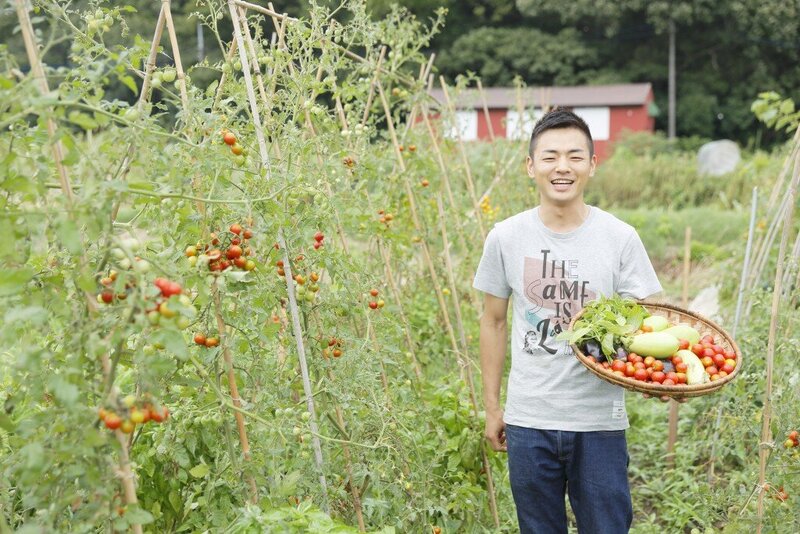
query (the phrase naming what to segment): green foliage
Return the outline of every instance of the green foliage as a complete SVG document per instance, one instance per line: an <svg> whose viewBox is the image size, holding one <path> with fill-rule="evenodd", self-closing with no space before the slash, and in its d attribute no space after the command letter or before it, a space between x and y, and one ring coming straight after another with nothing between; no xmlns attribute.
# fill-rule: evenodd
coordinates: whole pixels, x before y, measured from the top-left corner
<svg viewBox="0 0 800 534"><path fill-rule="evenodd" d="M534 28L483 27L461 34L451 47L443 52L439 60L441 65L446 65L447 72L474 72L483 80L499 86L512 86L515 77L520 76L524 80L546 85L567 85L592 82L593 70L597 63L597 50L581 42L579 32L571 28L564 29L554 36Z"/></svg>
<svg viewBox="0 0 800 534"><path fill-rule="evenodd" d="M800 110L796 110L794 101L790 98L782 99L778 93L774 92L765 92L759 94L759 98L753 102L751 109L758 119L763 122L768 126L777 130L783 129L788 132L794 132L800 123Z"/></svg>

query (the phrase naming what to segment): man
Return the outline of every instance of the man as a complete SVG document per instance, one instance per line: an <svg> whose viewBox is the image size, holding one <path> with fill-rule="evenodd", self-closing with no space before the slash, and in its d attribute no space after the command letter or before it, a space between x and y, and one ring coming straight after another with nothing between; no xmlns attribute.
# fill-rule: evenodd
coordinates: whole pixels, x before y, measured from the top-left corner
<svg viewBox="0 0 800 534"><path fill-rule="evenodd" d="M628 423L622 389L593 376L574 356L568 343L554 339L585 304L599 296L616 294L641 300L663 290L635 228L604 211L584 203L584 189L595 171L597 161L589 128L581 118L564 108L555 108L536 123L530 141L527 169L539 192L539 205L496 224L487 238L473 286L485 293L484 312L480 321L480 350L486 420L485 434L495 451L508 451L509 472L521 533L567 533L566 491L581 534L611 534L628 532L633 517L627 474L628 455L625 434ZM508 298L513 295L511 366L504 410L499 399L506 351Z"/></svg>

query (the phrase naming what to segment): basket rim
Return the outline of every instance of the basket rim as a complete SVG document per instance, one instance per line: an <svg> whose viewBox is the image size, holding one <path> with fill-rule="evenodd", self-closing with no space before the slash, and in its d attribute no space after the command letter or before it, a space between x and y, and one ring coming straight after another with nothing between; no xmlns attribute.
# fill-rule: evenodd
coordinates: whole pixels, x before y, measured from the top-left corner
<svg viewBox="0 0 800 534"><path fill-rule="evenodd" d="M577 358L587 369L600 378L609 382L638 392L676 397L689 396L697 396L716 391L738 376L742 366L742 355L738 345L729 333L714 321L698 313L688 310L667 302L641 300L636 302L652 313L651 308L658 309L663 309L690 317L702 323L713 331L714 337L721 336L729 344L736 355L736 366L730 374L718 380L702 384L688 385L684 384L664 386L660 384L643 382L629 377L621 377L597 368L581 350L576 344L570 344ZM583 316L585 309L583 307L571 320L569 329L573 331L575 322Z"/></svg>

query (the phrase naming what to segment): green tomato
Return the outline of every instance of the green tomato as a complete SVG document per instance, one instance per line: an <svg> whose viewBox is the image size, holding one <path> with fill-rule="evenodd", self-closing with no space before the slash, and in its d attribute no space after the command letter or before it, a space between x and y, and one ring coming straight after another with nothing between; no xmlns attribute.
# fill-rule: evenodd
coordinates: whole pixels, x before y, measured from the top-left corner
<svg viewBox="0 0 800 534"><path fill-rule="evenodd" d="M176 319L176 326L181 330L185 329L189 327L191 323L190 319L184 316L180 316L180 317Z"/></svg>
<svg viewBox="0 0 800 534"><path fill-rule="evenodd" d="M162 81L168 83L172 83L176 78L176 70L172 68L168 68L163 71L162 76Z"/></svg>
<svg viewBox="0 0 800 534"><path fill-rule="evenodd" d="M153 311L148 312L147 317L151 325L155 326L159 324L160 322L161 314L157 311L153 310Z"/></svg>

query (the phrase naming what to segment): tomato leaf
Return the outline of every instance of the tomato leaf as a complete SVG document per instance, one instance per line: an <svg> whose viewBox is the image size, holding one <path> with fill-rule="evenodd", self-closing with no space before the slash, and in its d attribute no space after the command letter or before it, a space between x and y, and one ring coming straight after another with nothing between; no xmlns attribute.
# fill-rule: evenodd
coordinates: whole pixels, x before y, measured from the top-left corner
<svg viewBox="0 0 800 534"><path fill-rule="evenodd" d="M22 268L24 269L12 270L0 270L0 296L6 296L15 294L24 290L26 285L34 276L34 271L29 268Z"/></svg>

